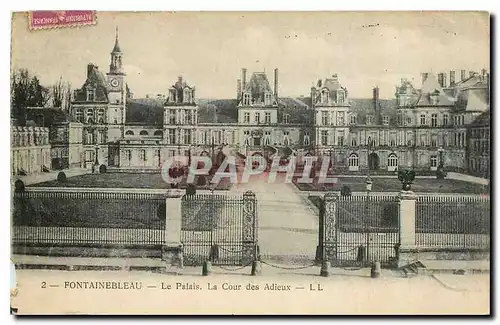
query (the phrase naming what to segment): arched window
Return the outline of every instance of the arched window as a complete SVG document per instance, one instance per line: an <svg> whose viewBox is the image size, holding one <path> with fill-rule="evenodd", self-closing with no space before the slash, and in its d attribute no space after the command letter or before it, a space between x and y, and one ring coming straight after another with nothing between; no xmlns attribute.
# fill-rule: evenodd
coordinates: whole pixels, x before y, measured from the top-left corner
<svg viewBox="0 0 500 325"><path fill-rule="evenodd" d="M351 171L358 171L359 169L359 158L357 154L353 153L348 157L348 163L350 172Z"/></svg>
<svg viewBox="0 0 500 325"><path fill-rule="evenodd" d="M134 134L134 132L130 130L129 130L127 131L126 131L125 135L133 136Z"/></svg>
<svg viewBox="0 0 500 325"><path fill-rule="evenodd" d="M99 121L99 124L104 124L104 120L102 117Z"/></svg>
<svg viewBox="0 0 500 325"><path fill-rule="evenodd" d="M91 118L88 118L87 123L89 124L93 124L94 122L95 121Z"/></svg>
<svg viewBox="0 0 500 325"><path fill-rule="evenodd" d="M388 169L389 171L393 171L397 170L398 162L398 158L395 153L391 153L388 157Z"/></svg>
<svg viewBox="0 0 500 325"><path fill-rule="evenodd" d="M162 138L163 134L163 131L159 130L158 130L154 132L154 136L161 136Z"/></svg>
<svg viewBox="0 0 500 325"><path fill-rule="evenodd" d="M140 135L143 136L147 136L148 134L149 133L145 130L141 130L143 131L140 131Z"/></svg>

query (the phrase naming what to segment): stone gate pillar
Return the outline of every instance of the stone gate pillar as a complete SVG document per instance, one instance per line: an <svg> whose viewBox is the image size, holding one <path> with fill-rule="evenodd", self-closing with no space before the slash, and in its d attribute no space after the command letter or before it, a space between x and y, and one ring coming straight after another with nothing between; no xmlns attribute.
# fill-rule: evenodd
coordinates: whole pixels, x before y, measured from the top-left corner
<svg viewBox="0 0 500 325"><path fill-rule="evenodd" d="M255 193L248 191L243 194L243 213L242 242L242 248L241 265L247 265L255 261L260 259L260 254L258 244L258 228L257 205L257 201Z"/></svg>
<svg viewBox="0 0 500 325"><path fill-rule="evenodd" d="M176 266L179 268L183 268L183 246L181 242L181 231L182 219L181 206L182 190L168 190L166 197L166 220L165 224L166 228L165 242L162 248L162 252L161 257L163 261L165 261L168 266Z"/></svg>
<svg viewBox="0 0 500 325"><path fill-rule="evenodd" d="M412 191L403 191L400 192L399 199L399 244L397 250L398 267L414 262L411 253L414 249L416 245L416 222L415 224L416 216L416 194Z"/></svg>
<svg viewBox="0 0 500 325"><path fill-rule="evenodd" d="M322 213L323 217L322 234L321 234L323 238L322 261L329 261L333 266L336 262L338 257L337 254L337 215L338 195L335 193L329 192L324 195L324 204Z"/></svg>

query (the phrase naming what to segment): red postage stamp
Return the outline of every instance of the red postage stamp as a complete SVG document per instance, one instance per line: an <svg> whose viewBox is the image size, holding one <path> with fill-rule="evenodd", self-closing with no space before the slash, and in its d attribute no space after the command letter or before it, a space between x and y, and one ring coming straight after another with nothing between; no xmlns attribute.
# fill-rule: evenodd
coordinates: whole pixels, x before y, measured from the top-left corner
<svg viewBox="0 0 500 325"><path fill-rule="evenodd" d="M68 11L33 11L29 13L29 26L31 30L56 28L65 27L70 27L90 25L94 25L96 22L96 12L89 10L70 10Z"/></svg>

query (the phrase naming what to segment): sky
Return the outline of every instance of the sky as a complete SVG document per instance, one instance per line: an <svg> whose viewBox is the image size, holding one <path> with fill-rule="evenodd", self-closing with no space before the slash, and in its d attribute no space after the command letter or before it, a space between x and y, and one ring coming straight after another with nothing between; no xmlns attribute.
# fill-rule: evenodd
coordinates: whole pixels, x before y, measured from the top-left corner
<svg viewBox="0 0 500 325"><path fill-rule="evenodd" d="M62 28L55 30L29 31L26 13L13 14L12 31L11 68L26 68L38 76L43 84L53 84L61 76L76 88L81 87L85 80L87 63L95 63L103 73L109 70L110 53L114 45L115 27L119 27L119 38L128 85L136 97L143 97L147 94L166 94L170 86L182 75L189 85L196 86L196 95L200 98L236 98L236 80L241 77L241 68L247 68L249 77L253 71L267 71L269 81L273 86L274 69L279 68L279 96L308 96L312 85L319 79L329 77L336 72L352 98L370 98L373 86L379 86L381 98L393 98L396 87L402 78L412 80L416 86L421 86L421 72L448 72L455 69L458 80L461 69L479 71L484 68L490 70L490 30L488 13L482 12L254 12L197 13L193 12L97 12L97 25L78 28Z"/></svg>

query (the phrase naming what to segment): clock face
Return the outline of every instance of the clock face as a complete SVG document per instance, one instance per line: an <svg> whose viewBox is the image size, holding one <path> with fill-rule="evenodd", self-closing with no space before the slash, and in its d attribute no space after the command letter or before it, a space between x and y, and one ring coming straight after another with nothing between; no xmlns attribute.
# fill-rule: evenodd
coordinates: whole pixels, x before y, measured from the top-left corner
<svg viewBox="0 0 500 325"><path fill-rule="evenodd" d="M119 83L120 82L116 79L111 79L110 83L112 87L118 87Z"/></svg>

